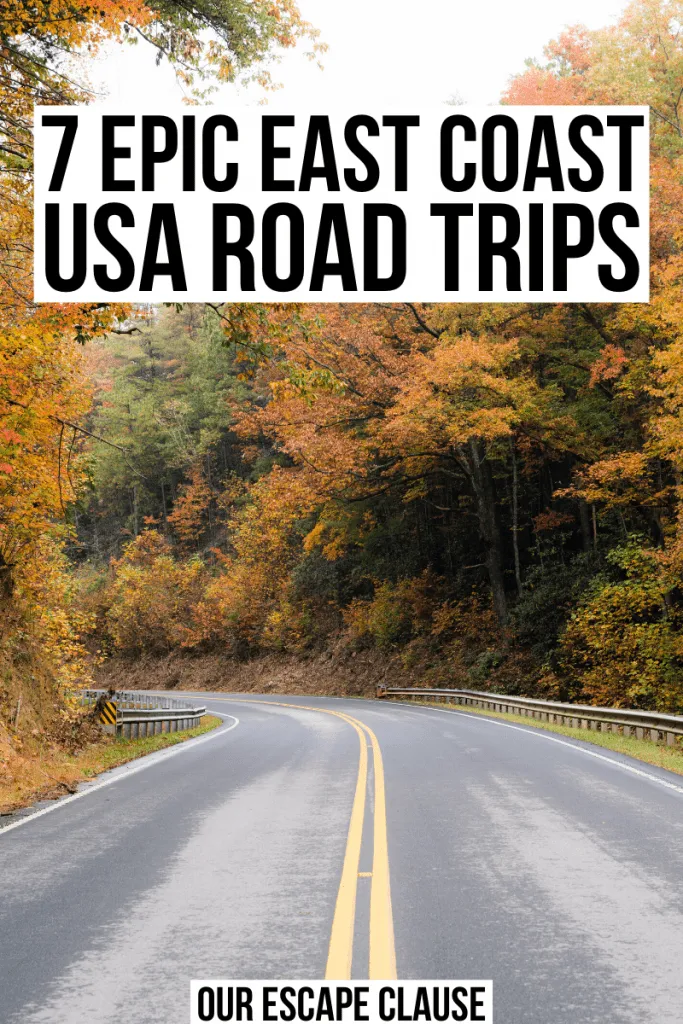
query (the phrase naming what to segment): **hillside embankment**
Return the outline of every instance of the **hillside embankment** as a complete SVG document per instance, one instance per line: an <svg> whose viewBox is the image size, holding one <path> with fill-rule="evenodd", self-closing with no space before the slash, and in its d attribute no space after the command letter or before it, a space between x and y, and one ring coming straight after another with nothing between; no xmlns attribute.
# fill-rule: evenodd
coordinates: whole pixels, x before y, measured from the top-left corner
<svg viewBox="0 0 683 1024"><path fill-rule="evenodd" d="M407 685L415 679L414 673L408 671L381 652L371 650L338 654L328 651L300 656L273 653L265 654L248 661L239 661L220 654L191 655L172 653L164 657L110 658L94 671L97 687L116 690L129 689L212 691L350 696L373 696L378 683L393 679Z"/></svg>
<svg viewBox="0 0 683 1024"><path fill-rule="evenodd" d="M54 800L76 791L79 784L110 768L160 748L201 733L221 723L219 719L208 715L197 729L180 733L171 733L132 740L123 740L104 735L94 715L82 707L76 694L66 692L58 684L53 673L40 659L28 655L20 663L0 657L0 816L39 801Z"/></svg>

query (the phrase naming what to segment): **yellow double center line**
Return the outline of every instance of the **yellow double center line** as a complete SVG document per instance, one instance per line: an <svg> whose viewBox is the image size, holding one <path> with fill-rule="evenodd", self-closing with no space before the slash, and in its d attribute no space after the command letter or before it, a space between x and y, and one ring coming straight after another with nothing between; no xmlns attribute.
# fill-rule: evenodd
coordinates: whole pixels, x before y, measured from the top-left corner
<svg viewBox="0 0 683 1024"><path fill-rule="evenodd" d="M359 720L343 712L283 702L253 700L236 698L236 702L280 706L329 714L341 719L354 728L358 736L360 746L358 772L350 820L341 878L337 896L331 932L325 976L326 980L347 980L351 978L359 870L368 783L368 748L372 748L374 789L373 857L370 902L369 941L369 965L368 978L374 980L396 980L396 965L387 836L385 784L381 750L376 736L370 728Z"/></svg>
<svg viewBox="0 0 683 1024"><path fill-rule="evenodd" d="M373 860L370 902L369 950L369 979L396 979L396 967L387 837L384 773L381 751L375 733L362 722L341 712L328 711L350 724L357 732L360 744L359 768L347 839L346 850L331 932L325 979L347 980L351 977L357 887L367 791L368 761L366 735L370 738L373 755L374 797Z"/></svg>

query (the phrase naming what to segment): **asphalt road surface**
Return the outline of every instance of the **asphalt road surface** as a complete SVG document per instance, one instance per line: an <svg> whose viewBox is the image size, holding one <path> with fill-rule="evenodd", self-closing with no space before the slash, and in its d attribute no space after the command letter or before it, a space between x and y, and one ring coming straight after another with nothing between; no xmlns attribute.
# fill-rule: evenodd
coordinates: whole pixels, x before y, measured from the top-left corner
<svg viewBox="0 0 683 1024"><path fill-rule="evenodd" d="M495 1024L676 1024L683 1021L683 778L557 735L472 714L367 701L203 694L209 708L227 717L219 730L101 777L84 796L60 801L47 813L0 828L0 1021L7 1024L188 1024L190 978L315 978L492 979Z"/></svg>

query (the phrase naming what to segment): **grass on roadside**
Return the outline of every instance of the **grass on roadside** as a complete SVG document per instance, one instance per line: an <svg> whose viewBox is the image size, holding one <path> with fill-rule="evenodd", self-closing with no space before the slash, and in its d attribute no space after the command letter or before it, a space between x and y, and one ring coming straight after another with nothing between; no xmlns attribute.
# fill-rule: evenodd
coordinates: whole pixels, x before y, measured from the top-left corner
<svg viewBox="0 0 683 1024"><path fill-rule="evenodd" d="M6 814L40 800L56 798L75 791L79 783L93 778L103 772L140 757L204 734L222 724L222 719L206 714L197 728L184 731L167 733L136 739L105 737L72 755L53 747L47 750L29 751L13 757L9 777L0 775L0 814Z"/></svg>
<svg viewBox="0 0 683 1024"><path fill-rule="evenodd" d="M166 733L135 739L116 738L108 742L95 744L69 759L81 768L84 776L88 778L137 758L177 744L211 731L222 723L222 719L211 715L202 716L200 725L194 729L177 732Z"/></svg>
<svg viewBox="0 0 683 1024"><path fill-rule="evenodd" d="M526 726L556 733L608 749L658 767L683 775L683 748L679 745L670 747L663 744L607 732L601 732L544 722L516 714L496 712L469 706L422 701L418 703L432 707L452 710L505 720Z"/></svg>

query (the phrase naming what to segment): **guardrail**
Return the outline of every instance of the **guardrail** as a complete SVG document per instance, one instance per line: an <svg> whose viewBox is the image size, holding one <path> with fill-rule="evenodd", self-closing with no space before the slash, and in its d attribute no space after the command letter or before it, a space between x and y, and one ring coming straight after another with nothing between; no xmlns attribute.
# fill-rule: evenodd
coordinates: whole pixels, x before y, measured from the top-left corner
<svg viewBox="0 0 683 1024"><path fill-rule="evenodd" d="M504 713L513 713L543 721L599 731L608 731L664 743L671 746L676 745L683 736L683 717L652 712L572 704L479 691L454 689L406 688L387 687L381 684L377 688L377 698L401 696L424 701L445 702L481 708Z"/></svg>
<svg viewBox="0 0 683 1024"><path fill-rule="evenodd" d="M107 697L115 706L115 722L111 724L104 724L103 729L125 738L137 738L169 732L191 729L197 727L206 711L205 705L193 704L160 695L133 691L119 691L113 694L102 690L88 690L82 692L82 704L95 704L100 698Z"/></svg>

